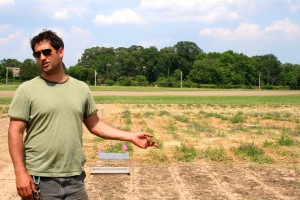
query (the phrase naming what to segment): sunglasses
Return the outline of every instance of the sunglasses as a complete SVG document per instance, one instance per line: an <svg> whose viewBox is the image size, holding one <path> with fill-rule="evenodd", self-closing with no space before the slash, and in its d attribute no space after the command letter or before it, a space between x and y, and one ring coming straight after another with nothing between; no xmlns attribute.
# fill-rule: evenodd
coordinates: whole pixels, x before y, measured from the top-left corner
<svg viewBox="0 0 300 200"><path fill-rule="evenodd" d="M40 58L41 54L43 54L45 56L50 56L52 53L52 49L43 49L45 50L38 51L33 53L33 55L36 59Z"/></svg>

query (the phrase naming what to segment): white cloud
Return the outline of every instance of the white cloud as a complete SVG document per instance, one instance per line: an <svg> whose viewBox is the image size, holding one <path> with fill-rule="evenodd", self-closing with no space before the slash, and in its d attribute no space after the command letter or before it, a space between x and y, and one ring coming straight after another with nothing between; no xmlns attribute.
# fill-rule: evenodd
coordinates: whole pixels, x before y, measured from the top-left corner
<svg viewBox="0 0 300 200"><path fill-rule="evenodd" d="M151 46L159 47L160 46L164 46L171 41L171 38L157 38L159 39L154 39L144 40L137 42L137 45L143 46L143 47L147 48Z"/></svg>
<svg viewBox="0 0 300 200"><path fill-rule="evenodd" d="M149 20L164 21L168 22L177 21L198 21L202 22L209 23L221 20L237 20L242 18L243 8L249 2L246 0L242 1L230 0L225 0L221 2L218 0L184 0L186 1L178 0L142 0L138 9L142 13L146 13L148 21Z"/></svg>
<svg viewBox="0 0 300 200"><path fill-rule="evenodd" d="M124 9L116 11L110 15L100 15L98 14L93 21L94 23L101 24L138 24L142 23L142 19L140 17L136 12L131 9L128 8L124 8Z"/></svg>
<svg viewBox="0 0 300 200"><path fill-rule="evenodd" d="M68 9L63 9L65 10L61 10L54 13L54 17L52 18L57 19L70 19L71 17L71 16Z"/></svg>
<svg viewBox="0 0 300 200"><path fill-rule="evenodd" d="M296 24L291 22L287 17L286 19L282 20L280 20L276 21L269 26L265 27L264 32L267 33L276 33L276 32L288 39L295 38L299 38L300 34L300 26Z"/></svg>
<svg viewBox="0 0 300 200"><path fill-rule="evenodd" d="M251 24L243 23L237 28L233 30L228 28L206 28L200 31L200 35L211 36L215 38L219 38L227 40L235 40L250 39L254 39L260 36L261 36L262 33L259 26L256 24Z"/></svg>
<svg viewBox="0 0 300 200"><path fill-rule="evenodd" d="M18 32L12 33L6 36L7 37L0 38L0 44L3 45L4 43L8 43L12 42L17 38L21 36L21 32L19 30Z"/></svg>
<svg viewBox="0 0 300 200"><path fill-rule="evenodd" d="M11 25L5 24L1 25L0 26L0 35L3 31L4 32L8 30L11 28Z"/></svg>
<svg viewBox="0 0 300 200"><path fill-rule="evenodd" d="M77 16L78 18L82 18L83 14L86 13L86 9L83 7L74 6L70 6L70 7L65 8L61 10L56 11L54 14L53 18L59 20L64 20L72 18L73 16Z"/></svg>
<svg viewBox="0 0 300 200"><path fill-rule="evenodd" d="M244 40L257 40L266 38L267 39L271 39L278 40L278 38L289 39L300 38L300 26L291 22L288 18L284 20L280 20L276 21L269 26L262 28L257 24L250 24L244 23L240 24L240 26L235 29L223 28L206 28L200 31L200 35L210 36L216 38L227 40L237 41Z"/></svg>
<svg viewBox="0 0 300 200"><path fill-rule="evenodd" d="M0 8L1 6L10 5L14 5L15 4L15 0L0 0Z"/></svg>
<svg viewBox="0 0 300 200"><path fill-rule="evenodd" d="M288 5L290 9L294 12L296 12L300 11L300 2L298 1L292 0L288 0Z"/></svg>

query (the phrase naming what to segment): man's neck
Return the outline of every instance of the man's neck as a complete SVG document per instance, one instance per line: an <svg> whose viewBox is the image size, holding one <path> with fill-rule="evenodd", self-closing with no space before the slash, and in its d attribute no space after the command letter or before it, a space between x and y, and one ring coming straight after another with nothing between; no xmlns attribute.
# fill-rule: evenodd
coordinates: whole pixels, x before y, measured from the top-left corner
<svg viewBox="0 0 300 200"><path fill-rule="evenodd" d="M43 78L49 81L57 83L62 83L67 81L68 79L68 74L67 76L64 72L62 73L56 74L52 74L42 73L41 77L42 75L42 79Z"/></svg>

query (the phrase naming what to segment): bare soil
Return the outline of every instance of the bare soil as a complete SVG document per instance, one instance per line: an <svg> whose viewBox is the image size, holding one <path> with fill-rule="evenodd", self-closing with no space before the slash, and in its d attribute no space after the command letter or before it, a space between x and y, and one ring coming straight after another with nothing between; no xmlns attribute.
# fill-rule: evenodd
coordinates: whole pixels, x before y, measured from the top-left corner
<svg viewBox="0 0 300 200"><path fill-rule="evenodd" d="M299 142L300 128L299 121L300 115L298 106L252 106L248 107L230 106L225 107L202 105L198 106L176 105L111 105L98 105L98 115L105 121L119 128L128 128L132 131L151 131L155 138L164 144L163 148L158 150L154 148L140 149L135 147L129 162L119 163L111 163L111 165L130 166L130 175L121 174L111 175L90 175L90 167L108 165L97 158L97 151L100 146L104 149L117 142L115 141L106 141L100 140L91 134L84 128L84 149L88 160L85 166L87 176L85 182L90 199L131 199L135 200L150 199L186 200L201 199L262 199L266 200L283 199L300 200L300 151ZM20 199L16 193L14 171L9 155L7 141L7 132L9 119L3 115L0 119L0 187L1 199L8 200ZM268 156L275 161L270 164L261 164L241 159L234 155L232 149L245 142L254 143L262 148L266 140L275 141L278 136L288 131L296 135L292 137L297 143L292 147L279 147L279 149L263 148ZM174 157L175 147L183 143L193 146L200 152L210 147L224 147L229 158L228 160L216 162L205 158L200 155L192 162L179 162ZM234 124L227 120L222 120L216 117L205 117L205 113L216 113L229 118L239 112L242 112L245 119L242 123ZM269 114L287 113L285 119L267 119L262 116ZM127 110L131 112L131 124L129 125L120 113ZM188 116L189 123L175 120L174 116ZM200 125L200 129L191 132L191 123ZM155 159L155 155L165 156L165 161L160 161ZM177 128L171 131L167 129L171 123ZM160 116L161 111L170 113L170 116ZM251 125L259 125L260 128L251 128ZM8 95L0 92L0 96ZM289 154L277 153L281 151Z"/></svg>

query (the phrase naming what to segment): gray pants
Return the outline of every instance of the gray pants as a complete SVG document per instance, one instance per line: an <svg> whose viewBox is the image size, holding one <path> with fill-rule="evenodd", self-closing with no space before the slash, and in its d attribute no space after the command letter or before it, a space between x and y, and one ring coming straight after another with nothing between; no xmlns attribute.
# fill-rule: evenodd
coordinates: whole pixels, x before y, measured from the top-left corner
<svg viewBox="0 0 300 200"><path fill-rule="evenodd" d="M41 177L39 186L41 193L42 200L88 200L88 196L86 190L85 191L84 180L86 175L84 171L81 175L68 177L53 178L51 177Z"/></svg>

